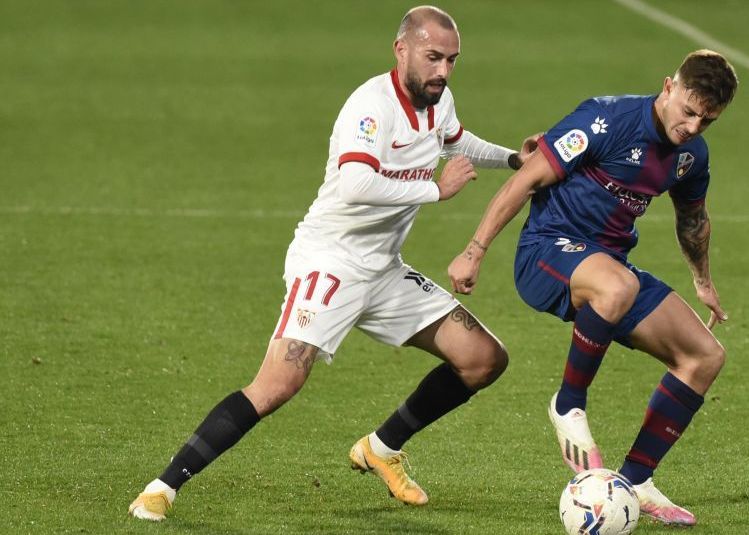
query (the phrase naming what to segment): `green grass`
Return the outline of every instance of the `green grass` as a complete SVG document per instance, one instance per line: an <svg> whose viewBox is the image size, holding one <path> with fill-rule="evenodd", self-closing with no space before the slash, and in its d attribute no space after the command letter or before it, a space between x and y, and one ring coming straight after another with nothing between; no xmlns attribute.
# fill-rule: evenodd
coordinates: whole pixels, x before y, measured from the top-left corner
<svg viewBox="0 0 749 535"><path fill-rule="evenodd" d="M186 487L170 520L157 526L126 518L128 502L160 471L203 416L222 396L248 383L260 363L283 297L282 260L296 224L321 183L330 129L343 100L362 80L392 67L390 44L407 2L377 2L32 1L6 0L0 3L0 521L2 533L395 533L560 534L557 499L570 474L561 462L544 409L560 378L570 326L531 311L516 295L510 274L519 221L498 238L483 269L478 291L464 302L504 340L511 353L511 367L498 383L418 435L408 444L417 479L432 497L428 508L406 508L391 500L378 480L348 471L347 450L354 441L380 424L436 362L415 350L385 347L355 332L342 344L333 366L318 365L302 393ZM451 83L462 122L471 132L515 146L526 134L547 128L591 94L654 93L694 44L610 2L452 2L443 3L461 25L463 54ZM698 514L700 535L749 532L745 420L749 404L742 363L749 346L746 285L748 193L742 131L749 118L745 87L708 135L713 176L709 201L714 226L712 271L731 321L716 331L729 352L729 361L687 434L664 462L657 478L662 489ZM611 466L617 467L637 431L647 399L664 370L644 355L617 347L610 351L590 395L593 430ZM490 197L509 173L487 171L449 204L424 208L404 249L405 260L444 285L446 264L463 248ZM659 198L640 224L641 242L632 260L668 281L696 306L688 272L674 241L670 202ZM743 21L749 20L749 5L738 1L712 2L708 13L699 1L658 3L734 47L749 53ZM638 534L673 532L644 521Z"/></svg>

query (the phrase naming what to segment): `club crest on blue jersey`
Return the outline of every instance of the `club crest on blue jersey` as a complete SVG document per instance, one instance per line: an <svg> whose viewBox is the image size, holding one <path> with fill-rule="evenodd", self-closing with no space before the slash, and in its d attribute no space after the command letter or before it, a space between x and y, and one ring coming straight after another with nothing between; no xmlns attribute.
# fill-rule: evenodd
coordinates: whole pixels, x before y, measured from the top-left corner
<svg viewBox="0 0 749 535"><path fill-rule="evenodd" d="M553 145L564 162L569 162L574 158L586 150L588 143L587 135L582 130L574 129L561 136Z"/></svg>
<svg viewBox="0 0 749 535"><path fill-rule="evenodd" d="M366 146L374 147L376 143L378 130L378 125L376 119L370 116L367 116L360 119L357 133L355 138L357 142L363 142Z"/></svg>
<svg viewBox="0 0 749 535"><path fill-rule="evenodd" d="M691 168L693 164L695 159L693 155L688 152L683 152L685 153L680 153L678 157L676 175L677 179L681 179Z"/></svg>

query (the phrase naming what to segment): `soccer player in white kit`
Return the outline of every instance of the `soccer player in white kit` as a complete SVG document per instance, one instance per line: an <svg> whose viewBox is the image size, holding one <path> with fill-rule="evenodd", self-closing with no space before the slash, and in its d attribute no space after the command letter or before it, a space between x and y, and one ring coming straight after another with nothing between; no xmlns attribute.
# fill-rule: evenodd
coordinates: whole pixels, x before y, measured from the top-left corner
<svg viewBox="0 0 749 535"><path fill-rule="evenodd" d="M226 397L211 411L158 479L153 480L128 508L135 518L163 520L181 486L234 444L262 418L280 407L302 388L316 359L330 360L347 333L355 326L379 341L395 346L408 345L423 349L443 360L379 429L356 442L349 453L353 469L372 471L385 481L392 496L407 504L422 505L429 501L425 492L406 474L401 447L413 434L469 399L478 390L494 382L507 366L508 358L504 346L446 291L403 262L399 252L421 205L451 198L476 175L474 166L518 168L535 147L535 136L525 140L520 153L484 141L463 129L456 116L452 94L446 86L461 47L454 19L438 8L423 6L410 10L402 20L394 46L397 68L364 82L346 101L335 123L323 185L289 246L285 266L286 294L279 319L260 370L249 386ZM448 158L437 183L433 179L440 156Z"/></svg>

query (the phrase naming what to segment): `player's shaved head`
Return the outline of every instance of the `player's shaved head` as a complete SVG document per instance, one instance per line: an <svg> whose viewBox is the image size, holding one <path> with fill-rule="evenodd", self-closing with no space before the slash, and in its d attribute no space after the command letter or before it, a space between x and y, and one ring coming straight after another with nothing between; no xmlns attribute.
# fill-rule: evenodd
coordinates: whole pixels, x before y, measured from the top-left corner
<svg viewBox="0 0 749 535"><path fill-rule="evenodd" d="M396 38L397 40L408 39L416 35L419 31L423 29L424 25L430 22L434 22L444 29L454 31L458 33L457 25L452 17L443 10L433 6L424 5L415 7L409 10L403 18L399 27Z"/></svg>

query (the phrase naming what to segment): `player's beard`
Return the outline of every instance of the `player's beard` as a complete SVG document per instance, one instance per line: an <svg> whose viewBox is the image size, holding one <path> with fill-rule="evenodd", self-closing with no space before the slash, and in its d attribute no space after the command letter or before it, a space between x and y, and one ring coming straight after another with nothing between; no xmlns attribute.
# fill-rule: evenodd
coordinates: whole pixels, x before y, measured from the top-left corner
<svg viewBox="0 0 749 535"><path fill-rule="evenodd" d="M422 82L416 73L409 71L406 74L405 85L411 94L413 101L414 108L424 108L438 103L442 95L447 84L447 80L436 78ZM442 89L437 93L431 93L427 91L428 85L438 83L442 84Z"/></svg>

